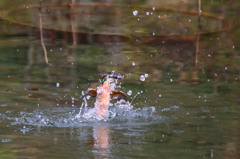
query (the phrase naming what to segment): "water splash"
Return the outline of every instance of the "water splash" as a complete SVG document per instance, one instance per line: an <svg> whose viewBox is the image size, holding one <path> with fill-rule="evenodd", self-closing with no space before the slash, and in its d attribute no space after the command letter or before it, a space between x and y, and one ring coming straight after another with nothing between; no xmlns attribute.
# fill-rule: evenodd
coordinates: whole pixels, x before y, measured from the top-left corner
<svg viewBox="0 0 240 159"><path fill-rule="evenodd" d="M10 120L12 125L27 125L45 127L72 127L93 126L97 123L109 123L112 125L120 124L121 125L145 125L165 120L164 117L156 113L161 111L156 111L156 108L151 106L146 106L141 108L137 108L133 107L132 102L138 95L142 93L142 91L133 96L131 102L121 100L113 104L111 102L108 109L107 115L103 117L98 115L97 108L92 105L88 105L88 98L85 94L83 90L81 94L82 99L82 103L80 107L75 105L75 98L71 97L71 101L72 107L60 107L40 109L34 110L29 112L25 111L20 112L14 115L14 117L2 114L1 117L5 119ZM113 90L117 87L122 87L117 85L117 79L112 82L110 86ZM128 95L132 95L132 90L128 90ZM144 74L143 77L146 78L148 77L148 74ZM25 132L27 129L21 129Z"/></svg>
<svg viewBox="0 0 240 159"><path fill-rule="evenodd" d="M12 125L30 125L34 126L53 127L72 127L93 126L97 122L110 123L113 125L120 124L127 125L125 124L132 125L137 125L135 124L145 125L165 120L164 117L156 114L156 108L152 107L134 108L129 102L121 101L113 105L114 106L109 107L109 111L107 117L103 118L96 115L96 111L93 107L87 108L89 107L84 107L85 104L82 105L80 109L75 107L52 108L50 109L35 110L32 112L20 112L17 117L6 117L6 119L11 120Z"/></svg>

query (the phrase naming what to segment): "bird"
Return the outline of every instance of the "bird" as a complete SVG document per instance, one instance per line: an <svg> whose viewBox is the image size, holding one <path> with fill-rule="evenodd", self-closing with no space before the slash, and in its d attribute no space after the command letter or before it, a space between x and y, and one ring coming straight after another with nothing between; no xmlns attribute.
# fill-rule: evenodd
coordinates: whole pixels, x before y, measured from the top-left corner
<svg viewBox="0 0 240 159"><path fill-rule="evenodd" d="M106 117L107 116L109 104L111 99L122 99L127 100L127 96L122 92L121 91L113 90L110 85L114 80L115 79L122 79L122 77L116 75L110 74L104 74L102 77L102 85L100 86L96 89L91 89L87 90L86 95L89 95L93 97L96 97L95 108L97 110L97 114L102 117Z"/></svg>

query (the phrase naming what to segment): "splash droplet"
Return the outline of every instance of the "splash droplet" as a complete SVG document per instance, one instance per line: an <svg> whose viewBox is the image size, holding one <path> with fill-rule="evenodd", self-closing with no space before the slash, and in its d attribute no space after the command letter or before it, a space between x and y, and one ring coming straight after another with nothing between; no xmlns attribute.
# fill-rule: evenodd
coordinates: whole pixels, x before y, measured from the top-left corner
<svg viewBox="0 0 240 159"><path fill-rule="evenodd" d="M133 15L136 16L138 15L138 11L136 9L134 12L133 10Z"/></svg>
<svg viewBox="0 0 240 159"><path fill-rule="evenodd" d="M56 87L60 87L60 83L56 83Z"/></svg>
<svg viewBox="0 0 240 159"><path fill-rule="evenodd" d="M130 96L132 95L132 90L130 90L126 93Z"/></svg>
<svg viewBox="0 0 240 159"><path fill-rule="evenodd" d="M145 76L143 75L140 76L140 81L145 81Z"/></svg>
<svg viewBox="0 0 240 159"><path fill-rule="evenodd" d="M132 66L135 66L135 62L132 62Z"/></svg>

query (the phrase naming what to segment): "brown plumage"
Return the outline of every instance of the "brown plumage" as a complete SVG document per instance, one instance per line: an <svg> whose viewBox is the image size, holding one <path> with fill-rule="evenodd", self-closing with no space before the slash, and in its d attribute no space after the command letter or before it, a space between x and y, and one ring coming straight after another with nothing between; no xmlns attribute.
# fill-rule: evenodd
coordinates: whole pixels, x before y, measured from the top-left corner
<svg viewBox="0 0 240 159"><path fill-rule="evenodd" d="M111 99L115 99L120 100L122 99L127 100L127 96L121 91L118 91L114 90L110 92L110 95ZM89 89L86 93L86 95L88 95L92 97L96 97L97 95L97 89Z"/></svg>

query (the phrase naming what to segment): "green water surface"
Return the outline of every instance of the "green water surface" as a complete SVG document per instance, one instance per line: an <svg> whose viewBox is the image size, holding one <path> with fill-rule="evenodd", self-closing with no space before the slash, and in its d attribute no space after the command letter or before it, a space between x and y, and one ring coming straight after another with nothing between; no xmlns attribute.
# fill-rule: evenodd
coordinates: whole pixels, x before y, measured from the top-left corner
<svg viewBox="0 0 240 159"><path fill-rule="evenodd" d="M123 1L62 1L58 0L42 1L13 1L1 0L0 5L0 131L0 159L7 159L96 158L155 158L174 159L199 158L238 159L240 155L240 81L240 30L239 11L240 3L236 1L201 1L201 11L199 15L197 1L187 0L179 1L175 0L163 1L159 0ZM126 93L133 108L126 114L104 121L73 121L71 117L78 113L84 102L81 94L89 88L96 88L100 83L101 75L113 71L124 76L124 80L120 80L118 89ZM95 99L89 99L87 109L93 108ZM144 80L140 80L141 76L145 76Z"/></svg>

